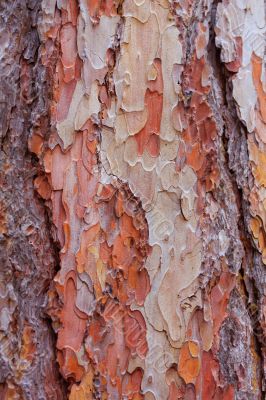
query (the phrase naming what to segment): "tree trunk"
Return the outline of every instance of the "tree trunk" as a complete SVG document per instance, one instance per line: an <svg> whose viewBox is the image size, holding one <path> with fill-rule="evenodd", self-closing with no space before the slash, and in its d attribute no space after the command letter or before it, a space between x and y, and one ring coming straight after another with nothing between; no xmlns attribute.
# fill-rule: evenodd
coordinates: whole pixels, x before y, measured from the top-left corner
<svg viewBox="0 0 266 400"><path fill-rule="evenodd" d="M2 261L0 291L0 398L4 400L30 399L193 400L264 399L266 366L266 299L266 91L265 44L265 1L211 0L24 0L0 1L1 51L0 55L1 75L1 229Z"/></svg>

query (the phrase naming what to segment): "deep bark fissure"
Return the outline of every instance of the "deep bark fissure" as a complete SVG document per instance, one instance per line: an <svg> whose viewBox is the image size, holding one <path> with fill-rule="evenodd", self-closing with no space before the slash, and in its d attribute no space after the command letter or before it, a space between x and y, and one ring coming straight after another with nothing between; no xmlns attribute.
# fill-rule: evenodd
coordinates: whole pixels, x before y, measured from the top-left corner
<svg viewBox="0 0 266 400"><path fill-rule="evenodd" d="M248 276L248 272L244 266L243 267L244 259L239 272L246 299L246 309L250 319L256 351L260 359L261 391L261 395L265 394L264 387L264 381L265 379L263 366L264 356L262 351L263 343L259 338L257 330L260 318L259 317L259 291L256 284L256 281L252 278ZM245 250L245 261L248 260L254 265L256 255L261 258L261 255L254 246L250 233L248 232L247 215L244 211L244 209L248 210L248 205L244 197L242 188L238 186L234 170L229 167L228 144L228 140L225 133L223 139L227 155L227 164L231 177L231 181L239 198L239 203L238 207L239 213L239 230L241 234L243 246ZM255 304L255 311L250 306ZM250 266L251 270L252 266Z"/></svg>
<svg viewBox="0 0 266 400"><path fill-rule="evenodd" d="M224 129L223 140L225 150L227 167L231 177L231 181L239 200L238 204L239 218L238 228L241 234L243 246L245 250L245 255L238 274L241 276L241 282L246 296L246 311L250 318L254 342L255 340L255 348L260 359L261 395L265 395L265 375L263 365L264 361L264 357L262 349L265 345L257 332L258 326L261 330L259 312L260 314L260 294L255 279L250 275L255 263L258 262L261 264L261 255L255 247L250 233L248 229L249 207L248 201L243 192L243 189L238 182L237 169L230 165L232 162L229 150L229 145L230 127L228 127L226 121L224 121L225 125ZM247 143L247 131L245 127L238 118L236 108L233 100L232 99L232 94L228 84L226 84L225 94L226 96L226 106L229 113L237 118L237 122L236 124L239 138L244 134L244 139ZM230 78L230 73L225 70L224 66L221 70L225 81ZM227 102L228 97L232 100Z"/></svg>
<svg viewBox="0 0 266 400"><path fill-rule="evenodd" d="M221 143L217 148L222 152L223 166L227 172L226 174L229 179L235 195L236 206L238 211L238 228L240 239L242 243L244 251L240 268L237 273L242 279L235 289L240 294L241 286L245 294L245 306L247 314L250 320L252 331L252 338L255 343L254 347L259 357L260 385L261 399L265 394L265 375L263 367L264 357L262 349L264 344L257 332L258 324L261 330L259 317L260 309L260 295L254 278L249 276L250 271L246 270L249 261L253 263L262 257L254 245L250 232L248 230L248 208L249 210L248 200L243 193L243 187L239 184L237 174L241 173L234 164L234 156L230 154L229 147L230 135L237 133L238 139L244 134L244 140L247 144L247 129L241 122L237 114L236 106L232 97L232 85L229 84L232 74L226 70L225 65L221 63L220 50L216 47L215 40L215 26L217 5L222 1L214 1L211 12L210 25L210 38L208 46L208 50L209 60L212 67L221 92L223 103L223 108L221 116L222 120L222 128L219 139ZM237 122L234 121L234 131L230 132L230 127L227 116L233 120L235 117ZM230 140L237 141L237 137ZM245 160L248 161L248 153ZM253 179L250 175L249 179Z"/></svg>
<svg viewBox="0 0 266 400"><path fill-rule="evenodd" d="M236 203L238 211L238 229L245 253L238 273L241 278L240 286L243 290L245 294L245 303L246 311L250 320L252 331L252 337L255 343L254 347L259 357L260 385L262 399L265 394L265 373L263 368L264 358L262 349L264 346L263 340L260 339L260 335L256 332L258 325L261 330L259 312L260 314L260 296L258 287L254 278L249 276L251 272L247 270L249 261L251 264L250 269L258 259L261 265L261 255L255 247L250 233L248 230L249 206L247 197L243 193L243 188L238 181L242 171L239 170L235 164L234 155L230 154L229 141L241 141L241 136L244 135L244 140L247 144L247 129L239 119L237 112L235 103L232 96L232 84L231 82L232 74L226 70L225 66L221 63L220 51L215 44L215 34L214 30L217 5L221 0L214 3L213 17L211 23L211 31L212 39L209 44L213 49L214 57L209 57L212 61L212 66L218 79L223 96L224 104L224 108L222 116L223 120L223 128L221 140L224 151L224 167L225 167L236 197ZM233 121L235 117L233 128L228 124L228 115ZM248 163L248 148L245 161ZM235 136L236 131L238 138L229 136ZM246 179L252 179L251 175ZM239 292L239 286L235 289Z"/></svg>
<svg viewBox="0 0 266 400"><path fill-rule="evenodd" d="M51 225L44 202L36 195L33 182L40 169L35 157L28 151L28 140L32 131L41 125L44 135L49 128L49 82L46 81L45 70L41 63L39 51L40 45L38 34L38 20L42 5L38 2L18 2L2 3L1 9L2 25L5 30L6 47L3 47L2 62L2 112L1 119L3 134L1 140L2 190L1 223L3 220L1 241L2 251L2 282L1 293L5 315L9 315L9 325L5 326L4 318L1 322L1 363L0 390L1 396L12 396L10 385L16 388L22 399L64 398L65 392L63 381L60 376L55 358L55 337L50 323L45 315L45 309L47 298L47 289L56 271L58 264L58 250L55 246L51 234Z"/></svg>

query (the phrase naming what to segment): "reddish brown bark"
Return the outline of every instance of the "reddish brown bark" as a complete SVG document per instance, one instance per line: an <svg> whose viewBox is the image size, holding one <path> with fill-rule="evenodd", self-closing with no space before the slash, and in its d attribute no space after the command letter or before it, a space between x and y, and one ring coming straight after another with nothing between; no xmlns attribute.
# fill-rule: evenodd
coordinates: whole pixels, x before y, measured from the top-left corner
<svg viewBox="0 0 266 400"><path fill-rule="evenodd" d="M2 86L3 90L2 187L1 239L3 246L3 283L1 287L0 393L3 399L131 399L135 400L216 399L263 399L265 392L264 374L265 352L265 197L265 89L265 6L263 1L241 4L237 0L223 1L103 1L68 0L51 2L43 0L41 4L28 1L2 5L3 55L0 62L3 67Z"/></svg>

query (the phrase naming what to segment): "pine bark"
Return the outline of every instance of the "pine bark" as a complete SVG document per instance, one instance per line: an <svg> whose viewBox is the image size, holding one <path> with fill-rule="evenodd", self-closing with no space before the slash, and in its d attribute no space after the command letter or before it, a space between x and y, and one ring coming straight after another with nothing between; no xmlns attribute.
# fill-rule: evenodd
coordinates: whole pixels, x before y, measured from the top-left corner
<svg viewBox="0 0 266 400"><path fill-rule="evenodd" d="M4 400L30 399L193 400L263 400L265 396L266 193L266 84L265 47L266 6L263 0L254 2L233 0L122 0L15 0L8 2L0 1L1 52L0 57L1 184L0 231L1 252L0 287L0 398Z"/></svg>

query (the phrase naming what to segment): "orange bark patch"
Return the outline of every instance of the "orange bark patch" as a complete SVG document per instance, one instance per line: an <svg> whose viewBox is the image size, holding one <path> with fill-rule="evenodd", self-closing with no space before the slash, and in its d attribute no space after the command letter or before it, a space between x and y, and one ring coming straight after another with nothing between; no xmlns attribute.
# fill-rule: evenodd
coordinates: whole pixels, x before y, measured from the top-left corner
<svg viewBox="0 0 266 400"><path fill-rule="evenodd" d="M210 92L209 91L209 87L207 86L203 86L204 69L206 68L206 62L203 56L200 60L197 59L196 54L197 53L194 53L191 64L190 64L188 69L184 75L188 75L187 82L188 89L191 89L197 91L197 92L202 94Z"/></svg>
<svg viewBox="0 0 266 400"><path fill-rule="evenodd" d="M143 399L143 396L140 394L141 390L141 384L143 373L142 369L137 368L132 374L127 376L123 381L122 386L123 386L122 390L126 397L127 395L129 399L139 400Z"/></svg>
<svg viewBox="0 0 266 400"><path fill-rule="evenodd" d="M250 223L250 227L253 235L255 239L258 239L259 237L260 229L262 226L262 222L257 218L251 218Z"/></svg>
<svg viewBox="0 0 266 400"><path fill-rule="evenodd" d="M44 140L43 137L35 133L33 133L33 135L29 138L28 143L29 150L39 156L42 152Z"/></svg>
<svg viewBox="0 0 266 400"><path fill-rule="evenodd" d="M23 359L29 361L27 362L32 362L33 360L36 349L36 344L34 341L34 335L35 333L32 327L26 324L24 327L22 337L22 344L20 353L20 357Z"/></svg>
<svg viewBox="0 0 266 400"><path fill-rule="evenodd" d="M133 353L137 353L140 357L144 358L147 351L146 332L146 327L144 319L142 315L139 311L135 311L134 313L126 315L124 320L125 328L125 341L126 345L130 348Z"/></svg>
<svg viewBox="0 0 266 400"><path fill-rule="evenodd" d="M76 80L72 80L72 81L66 83L64 82L61 87L60 89L60 93L59 100L57 104L57 114L56 118L58 122L60 122L64 120L67 116L69 108L72 98L76 85Z"/></svg>
<svg viewBox="0 0 266 400"><path fill-rule="evenodd" d="M252 58L252 63L253 81L258 95L261 115L264 123L266 123L266 93L263 88L262 81L262 75L261 77L262 71L262 66L263 60L261 59L253 53Z"/></svg>
<svg viewBox="0 0 266 400"><path fill-rule="evenodd" d="M87 0L88 7L89 13L91 17L98 18L102 15L110 16L112 15L116 15L116 11L115 2L114 0Z"/></svg>
<svg viewBox="0 0 266 400"><path fill-rule="evenodd" d="M66 347L66 346L71 348L75 351L79 351L83 338L86 327L86 314L82 313L77 309L75 305L76 299L76 289L74 281L72 278L69 278L66 283L65 288L65 292L64 305L62 311L61 317L62 323L62 327L59 331L58 336L58 340L57 345L58 349L62 349Z"/></svg>
<svg viewBox="0 0 266 400"><path fill-rule="evenodd" d="M260 186L266 187L266 154L260 150L256 144L251 142L249 142L249 146L250 158L253 162L253 169L252 167L254 177Z"/></svg>
<svg viewBox="0 0 266 400"><path fill-rule="evenodd" d="M93 373L92 368L89 368L89 369L86 374L83 378L80 385L78 385L74 384L71 389L69 400L92 400L93 398Z"/></svg>
<svg viewBox="0 0 266 400"><path fill-rule="evenodd" d="M34 184L35 188L40 196L44 199L46 200L50 199L51 195L51 188L50 184L49 184L46 176L44 174L43 176L39 176L34 180Z"/></svg>
<svg viewBox="0 0 266 400"><path fill-rule="evenodd" d="M201 146L198 142L197 144L193 145L191 151L187 153L187 162L194 170L195 171L199 171L201 168L203 164L204 160L204 155L201 150Z"/></svg>
<svg viewBox="0 0 266 400"><path fill-rule="evenodd" d="M189 341L191 342L185 342L182 347L180 353L178 365L178 371L179 375L183 378L186 384L195 383L197 377L200 371L200 367L199 350L198 344L195 342Z"/></svg>
<svg viewBox="0 0 266 400"><path fill-rule="evenodd" d="M162 73L161 60L157 58L156 59L155 58L148 74L148 89L152 92L156 92L160 94L163 94L163 80Z"/></svg>
<svg viewBox="0 0 266 400"><path fill-rule="evenodd" d="M223 272L221 276L218 284L212 289L211 294L211 303L213 322L214 323L213 330L215 336L218 332L224 319L226 318L228 312L226 312L230 294L235 284L235 276L229 272Z"/></svg>
<svg viewBox="0 0 266 400"><path fill-rule="evenodd" d="M76 382L79 382L82 378L85 372L85 369L81 366L79 364L77 357L75 353L72 349L68 348L65 348L62 353L58 353L58 360L60 367L60 369L63 374L66 378L74 378Z"/></svg>
<svg viewBox="0 0 266 400"><path fill-rule="evenodd" d="M68 23L63 26L60 32L61 47L62 51L62 56L61 60L63 65L64 71L64 80L66 83L69 82L75 78L75 66L77 54L77 47L76 28L72 24Z"/></svg>
<svg viewBox="0 0 266 400"><path fill-rule="evenodd" d="M211 351L207 352L203 350L202 357L202 364L201 373L197 380L196 387L197 392L202 394L202 400L208 400L214 398L217 391L217 384L215 378L218 373L219 369L219 363L215 360Z"/></svg>

